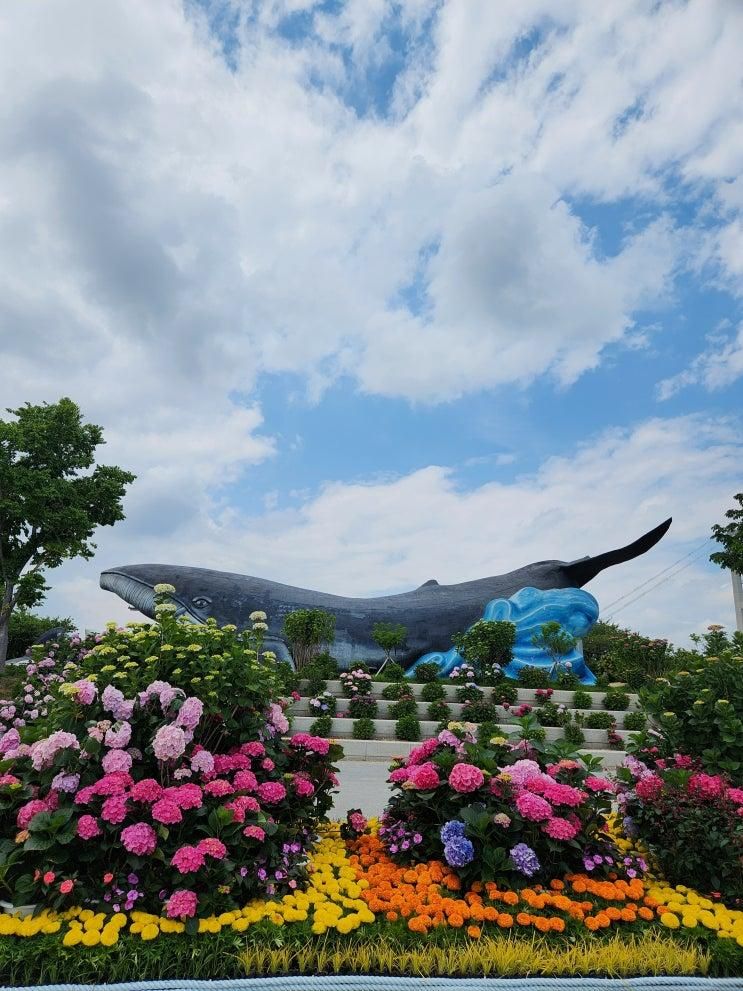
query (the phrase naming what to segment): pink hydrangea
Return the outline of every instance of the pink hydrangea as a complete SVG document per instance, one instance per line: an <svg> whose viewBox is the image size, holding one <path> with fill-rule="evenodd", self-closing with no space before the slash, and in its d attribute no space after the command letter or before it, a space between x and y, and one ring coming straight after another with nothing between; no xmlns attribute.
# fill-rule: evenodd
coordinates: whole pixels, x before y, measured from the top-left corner
<svg viewBox="0 0 743 991"><path fill-rule="evenodd" d="M723 778L718 775L710 775L702 773L698 773L691 776L688 783L688 789L691 794L703 800L712 800L722 795L725 789L725 782Z"/></svg>
<svg viewBox="0 0 743 991"><path fill-rule="evenodd" d="M72 686L75 690L74 696L74 700L79 703L85 705L90 705L95 699L97 695L97 688L94 682L82 678L81 680L74 682Z"/></svg>
<svg viewBox="0 0 743 991"><path fill-rule="evenodd" d="M635 785L636 792L639 798L652 801L660 795L663 789L663 782L661 778L653 774L649 774L637 781Z"/></svg>
<svg viewBox="0 0 743 991"><path fill-rule="evenodd" d="M458 749L461 747L462 743L456 735L447 729L440 732L436 738L439 743Z"/></svg>
<svg viewBox="0 0 743 991"><path fill-rule="evenodd" d="M261 761L261 768L264 770L269 772L274 770L275 766L274 762L271 758L267 757Z"/></svg>
<svg viewBox="0 0 743 991"><path fill-rule="evenodd" d="M500 768L501 772L507 773L514 784L520 787L524 787L533 779L541 779L542 772L539 766L535 761L528 759L520 759L511 765Z"/></svg>
<svg viewBox="0 0 743 991"><path fill-rule="evenodd" d="M308 776L302 773L297 773L294 777L293 782L294 790L299 797L309 797L313 795L316 789Z"/></svg>
<svg viewBox="0 0 743 991"><path fill-rule="evenodd" d="M217 860L223 860L227 853L227 848L222 841L215 837L207 837L198 842L197 849L203 854Z"/></svg>
<svg viewBox="0 0 743 991"><path fill-rule="evenodd" d="M80 781L80 775L76 773L59 772L53 779L50 787L55 790L71 794L76 792Z"/></svg>
<svg viewBox="0 0 743 991"><path fill-rule="evenodd" d="M134 801L151 803L157 801L163 795L163 788L154 778L146 778L135 783L131 789L130 796Z"/></svg>
<svg viewBox="0 0 743 991"><path fill-rule="evenodd" d="M106 746L112 748L122 749L127 747L131 739L132 731L131 724L126 721L116 724L106 732L104 740Z"/></svg>
<svg viewBox="0 0 743 991"><path fill-rule="evenodd" d="M175 890L166 903L166 913L169 918L177 918L194 917L196 913L198 902L198 898L195 892L184 889Z"/></svg>
<svg viewBox="0 0 743 991"><path fill-rule="evenodd" d="M572 807L576 807L582 804L587 797L587 793L578 788L553 781L542 791L542 796L554 805L564 805Z"/></svg>
<svg viewBox="0 0 743 991"><path fill-rule="evenodd" d="M186 747L186 738L182 728L172 725L166 725L159 728L153 740L153 748L156 758L161 761L176 760L182 756Z"/></svg>
<svg viewBox="0 0 743 991"><path fill-rule="evenodd" d="M77 805L81 805L88 804L96 794L95 786L86 786L78 791L74 798L74 803Z"/></svg>
<svg viewBox="0 0 743 991"><path fill-rule="evenodd" d="M233 779L233 784L236 791L253 791L257 788L258 782L254 773L249 770L240 770L235 775Z"/></svg>
<svg viewBox="0 0 743 991"><path fill-rule="evenodd" d="M289 729L289 724L288 720L284 714L281 706L276 703L271 703L269 707L268 719L269 725L273 727L277 733L282 734L287 733Z"/></svg>
<svg viewBox="0 0 743 991"><path fill-rule="evenodd" d="M112 771L96 782L93 786L96 794L103 796L111 795L122 794L133 785L133 781L130 775L124 771Z"/></svg>
<svg viewBox="0 0 743 991"><path fill-rule="evenodd" d="M279 782L264 782L258 786L257 793L260 799L267 804L275 804L282 801L286 796L286 788Z"/></svg>
<svg viewBox="0 0 743 991"><path fill-rule="evenodd" d="M728 789L726 794L728 799L733 802L737 804L743 804L743 789L734 787Z"/></svg>
<svg viewBox="0 0 743 991"><path fill-rule="evenodd" d="M121 833L121 840L126 850L138 856L152 855L157 847L157 835L155 831L148 823L138 822L124 828Z"/></svg>
<svg viewBox="0 0 743 991"><path fill-rule="evenodd" d="M251 796L239 796L223 806L233 813L233 820L240 823L244 822L247 812L256 812L260 811L260 806L257 800Z"/></svg>
<svg viewBox="0 0 743 991"><path fill-rule="evenodd" d="M583 783L585 788L593 792L600 792L602 791L614 793L615 787L612 782L605 778L594 776L587 776Z"/></svg>
<svg viewBox="0 0 743 991"><path fill-rule="evenodd" d="M566 841L573 839L579 831L579 827L565 819L560 817L553 817L548 820L542 828L546 834L555 839Z"/></svg>
<svg viewBox="0 0 743 991"><path fill-rule="evenodd" d="M388 778L388 781L398 784L407 781L409 774L408 768L402 767L391 772Z"/></svg>
<svg viewBox="0 0 743 991"><path fill-rule="evenodd" d="M438 749L439 744L439 740L434 737L426 740L418 746L412 749L406 762L407 766L425 763L431 755Z"/></svg>
<svg viewBox="0 0 743 991"><path fill-rule="evenodd" d="M21 785L21 780L14 775L9 773L4 774L0 774L0 787L8 786Z"/></svg>
<svg viewBox="0 0 743 991"><path fill-rule="evenodd" d="M177 869L181 874L192 873L200 869L204 863L204 856L202 852L194 846L188 845L184 845L175 852L171 860L171 865Z"/></svg>
<svg viewBox="0 0 743 991"><path fill-rule="evenodd" d="M240 749L242 753L250 757L255 758L263 756L265 753L265 745L259 741L251 741L242 745ZM299 734L305 736L307 734Z"/></svg>
<svg viewBox="0 0 743 991"><path fill-rule="evenodd" d="M215 797L222 797L233 793L234 789L230 782L225 779L218 778L207 782L204 786L204 791L205 793Z"/></svg>
<svg viewBox="0 0 743 991"><path fill-rule="evenodd" d="M543 821L549 819L552 815L552 808L549 802L537 795L530 792L524 791L516 798L516 806L519 812L525 819L535 822Z"/></svg>
<svg viewBox="0 0 743 991"><path fill-rule="evenodd" d="M440 785L440 778L436 766L430 762L420 764L416 765L411 768L406 784L417 790L430 790L434 789Z"/></svg>
<svg viewBox="0 0 743 991"><path fill-rule="evenodd" d="M551 777L555 777L562 771L569 771L578 769L581 765L577 762L569 759L564 759L556 763L547 766L546 771Z"/></svg>
<svg viewBox="0 0 743 991"><path fill-rule="evenodd" d="M129 720L133 714L134 702L126 699L122 692L112 685L107 685L101 696L101 699L104 709L112 714L116 720Z"/></svg>
<svg viewBox="0 0 743 991"><path fill-rule="evenodd" d="M181 811L176 803L168 799L161 799L154 803L151 809L151 814L153 819L166 825L178 823L182 821L182 816Z"/></svg>
<svg viewBox="0 0 743 991"><path fill-rule="evenodd" d="M249 825L243 829L243 834L248 838L256 839L261 843L265 838L265 832L261 827L254 825Z"/></svg>
<svg viewBox="0 0 743 991"><path fill-rule="evenodd" d="M80 746L78 741L74 734L59 729L46 738L38 741L31 745L31 758L34 769L38 771L51 767L58 752L65 749L79 750Z"/></svg>
<svg viewBox="0 0 743 991"><path fill-rule="evenodd" d="M131 769L132 763L132 757L127 751L118 749L107 751L102 760L102 766L104 771L108 774L119 772L127 772Z"/></svg>
<svg viewBox="0 0 743 991"><path fill-rule="evenodd" d="M85 814L78 819L76 831L79 837L84 840L88 840L100 835L101 829L98 821L94 816Z"/></svg>
<svg viewBox="0 0 743 991"><path fill-rule="evenodd" d="M201 750L192 756L190 764L192 770L197 773L211 773L214 769L214 759L211 753L206 750Z"/></svg>
<svg viewBox="0 0 743 991"><path fill-rule="evenodd" d="M193 783L187 783L176 786L167 787L163 793L162 797L172 801L182 809L193 809L200 808L203 803L203 795L201 787Z"/></svg>
<svg viewBox="0 0 743 991"><path fill-rule="evenodd" d="M21 742L19 733L17 729L9 729L0 739L0 754L5 754L13 750L17 749Z"/></svg>
<svg viewBox="0 0 743 991"><path fill-rule="evenodd" d="M106 821L113 824L121 823L126 817L128 809L126 797L122 795L113 795L106 799L103 804L101 812L102 818Z"/></svg>
<svg viewBox="0 0 743 991"><path fill-rule="evenodd" d="M19 810L16 817L16 822L19 829L27 829L34 817L40 813L48 811L48 806L46 801L38 799L32 799L23 805Z"/></svg>
<svg viewBox="0 0 743 991"><path fill-rule="evenodd" d="M450 772L448 780L451 787L456 791L460 793L467 793L475 791L483 786L485 778L482 771L474 765L468 763L462 762L455 765Z"/></svg>
<svg viewBox="0 0 743 991"><path fill-rule="evenodd" d="M189 730L194 730L198 724L203 714L203 703L198 697L187 697L182 704L176 716L175 724Z"/></svg>
<svg viewBox="0 0 743 991"><path fill-rule="evenodd" d="M329 740L304 733L297 733L292 736L290 742L293 747L300 748L322 755L328 754L330 746Z"/></svg>

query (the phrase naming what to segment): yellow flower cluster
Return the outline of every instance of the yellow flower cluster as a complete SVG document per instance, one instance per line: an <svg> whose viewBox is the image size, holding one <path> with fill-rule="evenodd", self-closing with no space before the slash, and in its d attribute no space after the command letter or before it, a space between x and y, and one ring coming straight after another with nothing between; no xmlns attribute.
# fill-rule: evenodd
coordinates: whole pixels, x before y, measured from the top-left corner
<svg viewBox="0 0 743 991"><path fill-rule="evenodd" d="M332 928L345 935L365 923L374 923L375 917L360 894L369 885L366 880L358 880L340 836L338 824L331 824L325 832L309 858L310 882L305 891L297 891L274 900L255 900L243 908L199 919L198 933L214 934L229 926L236 932L243 932L250 926L265 920L279 927L289 923L309 923L312 933L323 934ZM60 932L63 923L68 924L61 941L64 946L112 946L118 941L120 932L125 930L147 942L163 934L181 933L186 930L183 922L140 911L110 915L88 909L72 908L62 913L45 910L35 917L0 913L0 935L26 937Z"/></svg>
<svg viewBox="0 0 743 991"><path fill-rule="evenodd" d="M743 911L728 908L723 904L704 897L682 883L674 887L660 880L655 887L649 888L648 895L666 909L660 916L660 923L670 929L703 927L717 932L717 937L733 939L743 948Z"/></svg>

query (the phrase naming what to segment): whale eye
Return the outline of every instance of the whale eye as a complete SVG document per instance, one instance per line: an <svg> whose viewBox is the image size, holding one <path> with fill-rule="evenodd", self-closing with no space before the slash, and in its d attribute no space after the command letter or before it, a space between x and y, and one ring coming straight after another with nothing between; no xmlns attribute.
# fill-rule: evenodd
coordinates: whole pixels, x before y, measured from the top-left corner
<svg viewBox="0 0 743 991"><path fill-rule="evenodd" d="M192 604L198 609L205 609L209 607L212 603L211 599L205 596L195 596L192 600Z"/></svg>

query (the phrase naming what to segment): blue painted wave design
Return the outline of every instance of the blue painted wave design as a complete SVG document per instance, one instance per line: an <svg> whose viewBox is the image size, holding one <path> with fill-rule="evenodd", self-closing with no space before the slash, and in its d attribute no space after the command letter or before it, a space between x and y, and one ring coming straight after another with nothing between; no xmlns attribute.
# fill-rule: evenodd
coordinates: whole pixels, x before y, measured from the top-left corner
<svg viewBox="0 0 743 991"><path fill-rule="evenodd" d="M521 668L528 666L550 670L553 661L546 652L532 645L531 638L545 623L556 621L576 639L582 639L597 621L599 614L599 605L596 599L585 590L573 588L547 590L525 587L508 599L495 599L488 602L483 611L482 620L508 620L516 625L516 635L512 661L503 671L508 678L516 679ZM405 673L410 678L419 664L433 662L438 664L443 676L447 676L464 661L457 649L453 648L446 652L430 652L419 658ZM596 684L596 678L586 665L580 644L563 659L572 665L571 669L584 685Z"/></svg>

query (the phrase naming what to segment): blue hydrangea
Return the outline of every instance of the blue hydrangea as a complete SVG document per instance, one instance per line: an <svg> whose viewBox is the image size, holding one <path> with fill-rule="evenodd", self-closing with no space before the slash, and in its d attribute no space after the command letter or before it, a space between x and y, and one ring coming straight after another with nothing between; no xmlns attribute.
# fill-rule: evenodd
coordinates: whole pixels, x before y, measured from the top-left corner
<svg viewBox="0 0 743 991"><path fill-rule="evenodd" d="M463 836L454 836L444 845L444 854L447 864L453 867L462 867L471 862L474 858L474 847L471 841Z"/></svg>
<svg viewBox="0 0 743 991"><path fill-rule="evenodd" d="M441 827L440 836L442 843L446 844L456 837L463 837L465 832L465 824L459 820L450 820Z"/></svg>
<svg viewBox="0 0 743 991"><path fill-rule="evenodd" d="M510 856L516 870L528 877L530 877L540 870L540 863L533 849L529 847L526 843L520 843L510 850Z"/></svg>

